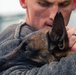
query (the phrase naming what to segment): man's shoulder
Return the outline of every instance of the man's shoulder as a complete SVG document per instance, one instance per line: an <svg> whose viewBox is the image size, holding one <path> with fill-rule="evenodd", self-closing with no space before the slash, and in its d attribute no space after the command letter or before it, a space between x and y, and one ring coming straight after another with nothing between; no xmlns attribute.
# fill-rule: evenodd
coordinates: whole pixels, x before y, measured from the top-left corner
<svg viewBox="0 0 76 75"><path fill-rule="evenodd" d="M20 22L20 23L13 24L9 26L3 31L0 33L0 39L2 40L3 37L7 38L8 37L11 35L13 35L14 38L18 38L23 37L32 32L33 30L31 27L24 22Z"/></svg>

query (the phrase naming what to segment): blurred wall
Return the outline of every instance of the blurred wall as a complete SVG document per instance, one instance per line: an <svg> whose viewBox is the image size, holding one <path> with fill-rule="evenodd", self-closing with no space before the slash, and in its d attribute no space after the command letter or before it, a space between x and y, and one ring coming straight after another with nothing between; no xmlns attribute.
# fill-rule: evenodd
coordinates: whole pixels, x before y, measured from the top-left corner
<svg viewBox="0 0 76 75"><path fill-rule="evenodd" d="M0 16L0 33L2 31L10 25L17 23L24 19L25 15L26 14L14 14L12 15L8 15Z"/></svg>

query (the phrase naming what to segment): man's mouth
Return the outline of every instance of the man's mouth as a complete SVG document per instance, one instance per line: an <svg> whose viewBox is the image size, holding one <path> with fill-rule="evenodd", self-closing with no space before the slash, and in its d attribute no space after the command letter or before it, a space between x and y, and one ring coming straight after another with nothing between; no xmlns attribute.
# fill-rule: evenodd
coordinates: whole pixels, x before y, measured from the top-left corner
<svg viewBox="0 0 76 75"><path fill-rule="evenodd" d="M46 21L45 26L50 27L52 27L53 24L48 22L47 23Z"/></svg>

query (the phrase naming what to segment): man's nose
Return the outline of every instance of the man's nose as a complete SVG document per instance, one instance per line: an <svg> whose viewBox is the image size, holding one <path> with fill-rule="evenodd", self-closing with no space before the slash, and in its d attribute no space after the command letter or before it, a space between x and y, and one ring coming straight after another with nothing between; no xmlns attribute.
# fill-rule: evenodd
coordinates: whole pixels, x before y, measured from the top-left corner
<svg viewBox="0 0 76 75"><path fill-rule="evenodd" d="M58 6L54 6L53 8L52 6L52 10L48 9L50 10L49 19L55 20L54 19L54 18L57 12L59 12L59 10Z"/></svg>

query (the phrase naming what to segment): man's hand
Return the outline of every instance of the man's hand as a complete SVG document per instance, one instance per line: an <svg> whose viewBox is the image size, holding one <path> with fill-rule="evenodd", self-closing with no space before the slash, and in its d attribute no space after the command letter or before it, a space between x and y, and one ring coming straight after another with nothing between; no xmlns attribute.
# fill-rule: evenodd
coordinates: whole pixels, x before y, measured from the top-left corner
<svg viewBox="0 0 76 75"><path fill-rule="evenodd" d="M72 34L76 34L76 28L71 28L67 27L67 29L66 27L69 39L69 46L71 47L71 51L76 52L76 36Z"/></svg>

